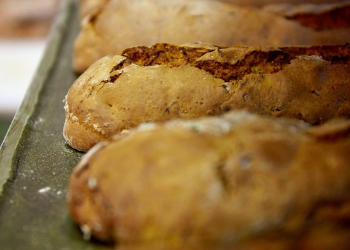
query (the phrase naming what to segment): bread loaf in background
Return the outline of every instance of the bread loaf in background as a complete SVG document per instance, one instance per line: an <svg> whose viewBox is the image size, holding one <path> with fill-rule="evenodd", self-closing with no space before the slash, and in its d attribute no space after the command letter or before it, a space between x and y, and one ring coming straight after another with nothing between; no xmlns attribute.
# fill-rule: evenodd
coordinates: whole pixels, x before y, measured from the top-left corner
<svg viewBox="0 0 350 250"><path fill-rule="evenodd" d="M135 127L144 122L159 122L177 118L187 119L219 114L227 111L244 109L263 115L301 119L312 124L318 124L336 117L350 117L350 45L301 47L251 47L235 46L227 48L220 48L210 45L196 44L179 46L167 44L157 44L151 47L135 47L127 49L120 55L108 56L98 61L79 77L69 90L65 100L66 120L63 132L67 142L76 149L86 151L95 144L115 134Z"/></svg>
<svg viewBox="0 0 350 250"><path fill-rule="evenodd" d="M7 40L2 39L17 38L17 39L32 38L42 38L46 37L50 29L53 19L57 12L60 0L29 0L31 1L23 0L0 0L0 33L1 43Z"/></svg>
<svg viewBox="0 0 350 250"><path fill-rule="evenodd" d="M247 6L256 6L258 7L273 4L279 4L283 3L296 5L307 4L320 4L339 3L346 2L346 0L212 0L215 1L219 1L236 5Z"/></svg>
<svg viewBox="0 0 350 250"><path fill-rule="evenodd" d="M146 124L134 131L114 137L111 142L103 142L91 150L75 168L69 182L68 205L71 216L87 236L92 236L103 241L140 244L143 249L189 249L230 249L235 243L251 247L242 249L261 249L259 243L266 249L330 249L338 249L349 249L350 228L347 223L350 218L350 120L334 120L313 128L302 121L262 117L244 112L231 112L222 117L203 118L191 121L173 121L160 125ZM192 244L204 244L207 248L185 248ZM146 247L153 243L165 246L165 248Z"/></svg>
<svg viewBox="0 0 350 250"><path fill-rule="evenodd" d="M298 11L294 9L293 15L284 16L285 11L273 11L261 9L240 7L215 1L201 0L174 0L170 1L158 0L111 0L101 9L82 21L82 29L75 43L74 60L74 68L79 72L83 72L95 61L106 55L120 53L126 48L134 46L149 46L158 42L177 44L200 42L204 42L222 46L241 45L255 45L278 46L328 44L342 44L350 41L350 24L349 15L350 3L325 5L321 8L317 5L309 5L300 17L297 12L305 9L299 7ZM336 18L344 21L345 25L338 26L337 22L316 30L304 16L311 12L311 24L322 22L326 20ZM320 8L325 11L320 15ZM331 11L337 9L336 15Z"/></svg>
<svg viewBox="0 0 350 250"><path fill-rule="evenodd" d="M263 6L271 4L277 4L284 3L297 5L295 4L305 4L309 3L314 4L323 4L347 2L343 0L311 0L307 1L303 0L212 0L214 1L218 1L231 4L242 6ZM80 0L81 17L82 16L83 17L93 13L97 10L104 6L106 3L110 1L111 0Z"/></svg>

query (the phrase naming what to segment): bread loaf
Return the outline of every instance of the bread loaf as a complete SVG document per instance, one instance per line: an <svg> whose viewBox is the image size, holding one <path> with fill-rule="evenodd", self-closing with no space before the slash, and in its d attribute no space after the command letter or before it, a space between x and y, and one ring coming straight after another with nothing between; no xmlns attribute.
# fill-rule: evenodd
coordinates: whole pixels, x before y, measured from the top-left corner
<svg viewBox="0 0 350 250"><path fill-rule="evenodd" d="M315 13L313 4L298 17L298 11L294 10L293 15L284 16L282 11L246 8L222 3L216 1L198 0L174 0L170 1L158 0L111 0L99 11L84 19L82 23L82 29L75 43L74 60L74 67L79 72L83 72L95 61L106 55L120 53L126 48L143 45L149 46L155 43L162 42L177 44L203 42L224 46L229 46L238 44L251 46L255 45L276 46L329 44L342 44L350 41L350 22L349 17L350 3L335 5L326 5L321 8L322 15L320 15L320 6ZM317 29L313 27L322 24L327 20L334 18L344 21L339 27L337 22L332 22L324 29ZM309 19L305 17L311 11ZM333 13L333 8L338 11Z"/></svg>
<svg viewBox="0 0 350 250"><path fill-rule="evenodd" d="M157 44L151 47L136 47L125 50L122 55L108 56L95 63L74 83L67 94L65 107L66 113L66 120L64 128L64 136L71 146L82 151L86 151L98 142L106 139L115 134L132 128L144 122L156 122L179 118L187 119L210 115L216 115L229 110L245 109L259 114L280 117L297 118L313 124L318 124L335 117L350 117L350 44L339 46L286 47L281 48L265 47L247 47L237 46L226 48L220 48L210 45L187 45L179 46L167 44Z"/></svg>
<svg viewBox="0 0 350 250"><path fill-rule="evenodd" d="M279 4L283 3L292 4L298 4L298 5L307 3L316 4L322 4L337 3L346 2L343 0L311 0L309 1L299 0L248 0L212 0L236 5L243 6L263 6L271 4ZM81 16L84 17L95 12L97 10L98 10L111 0L80 0L80 2Z"/></svg>
<svg viewBox="0 0 350 250"><path fill-rule="evenodd" d="M244 112L231 112L222 117L204 118L192 121L173 121L160 125L146 124L134 131L114 137L111 142L104 142L95 147L86 155L74 170L69 183L68 206L72 217L81 227L86 236L92 236L103 241L141 244L143 249L188 249L184 246L200 244L219 247L214 249L232 249L232 244L245 244L251 247L242 249L260 249L259 242L264 249L270 249L274 242L289 249L320 249L311 247L323 242L329 246L329 236L333 236L331 248L349 249L350 228L347 223L350 218L350 120L334 120L320 126L312 127L302 121L261 117ZM145 247L150 243L161 244L164 248ZM191 249L213 249L196 247ZM316 238L323 234L326 238Z"/></svg>
<svg viewBox="0 0 350 250"><path fill-rule="evenodd" d="M263 6L273 4L279 4L283 3L296 5L309 4L322 4L337 3L346 2L346 0L297 0L219 0L219 1L232 4L246 6Z"/></svg>
<svg viewBox="0 0 350 250"><path fill-rule="evenodd" d="M53 19L57 12L59 0L32 0L28 1L24 0L0 0L0 33L1 45L3 45L4 39L15 39L42 38L46 37L50 29ZM5 60L2 53L2 60Z"/></svg>

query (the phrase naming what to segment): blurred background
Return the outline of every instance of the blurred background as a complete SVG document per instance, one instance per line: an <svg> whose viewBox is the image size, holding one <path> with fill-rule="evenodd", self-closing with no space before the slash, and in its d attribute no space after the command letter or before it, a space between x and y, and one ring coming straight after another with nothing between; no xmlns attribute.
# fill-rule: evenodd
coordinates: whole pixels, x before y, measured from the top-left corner
<svg viewBox="0 0 350 250"><path fill-rule="evenodd" d="M43 54L45 48L47 36L56 13L58 9L58 4L60 0L0 0L0 144L1 144L9 126L18 108L33 77Z"/></svg>

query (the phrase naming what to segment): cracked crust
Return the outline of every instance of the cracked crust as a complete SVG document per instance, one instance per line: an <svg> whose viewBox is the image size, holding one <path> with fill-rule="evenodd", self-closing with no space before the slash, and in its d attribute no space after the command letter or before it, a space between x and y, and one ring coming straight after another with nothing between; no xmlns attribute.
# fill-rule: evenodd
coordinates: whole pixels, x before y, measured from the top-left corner
<svg viewBox="0 0 350 250"><path fill-rule="evenodd" d="M74 221L85 228L97 239L113 241L121 243L139 243L144 247L153 243L165 244L169 247L203 243L207 246L227 245L245 242L250 239L282 241L287 247L310 245L316 234L324 229L339 237L333 239L333 248L348 238L350 231L342 222L350 219L349 206L350 170L349 166L350 154L349 120L340 120L313 127L301 121L263 117L243 112L231 112L222 117L213 117L190 121L179 120L157 125L153 124L141 127L96 148L86 156L73 172L69 183L68 198L68 206Z"/></svg>
<svg viewBox="0 0 350 250"><path fill-rule="evenodd" d="M345 45L277 48L271 47L253 47L235 46L227 48L220 48L207 44L197 44L180 46L168 44L156 44L151 47L140 46L127 49L120 55L105 57L97 62L78 78L69 91L66 100L66 115L70 123L83 124L82 131L76 126L70 129L65 129L65 138L76 138L67 142L73 147L86 152L87 148L71 141L83 141L87 145L94 145L99 138L104 139L145 122L154 122L165 121L175 118L182 118L186 119L219 114L229 110L245 109L255 113L280 117L297 118L313 124L318 124L335 117L350 117L350 45ZM79 138L85 134L85 138ZM89 138L93 138L91 143Z"/></svg>
<svg viewBox="0 0 350 250"><path fill-rule="evenodd" d="M350 41L349 14L349 4L343 3L323 5L322 9L317 5L303 5L289 10L272 8L268 9L246 8L214 1L196 0L189 1L185 0L170 1L156 0L152 1L142 0L111 0L102 9L84 19L82 23L82 30L75 43L74 66L78 72L84 72L92 63L106 55L119 53L126 48L141 45L149 46L158 42L177 44L203 42L224 46L229 46L237 44L253 46L259 45L272 46L281 46L327 44L341 44ZM313 9L319 10L320 8L324 11L320 14Z"/></svg>

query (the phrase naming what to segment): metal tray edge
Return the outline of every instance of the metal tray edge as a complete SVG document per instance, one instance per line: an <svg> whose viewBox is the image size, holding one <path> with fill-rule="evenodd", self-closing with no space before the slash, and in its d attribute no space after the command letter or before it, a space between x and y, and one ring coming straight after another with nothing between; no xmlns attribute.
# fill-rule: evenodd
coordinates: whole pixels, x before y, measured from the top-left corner
<svg viewBox="0 0 350 250"><path fill-rule="evenodd" d="M21 151L21 142L31 122L31 118L35 112L35 108L38 103L41 91L56 62L62 44L61 42L65 35L67 29L67 25L71 17L74 4L76 4L76 0L63 0L60 5L58 13L48 36L48 40L43 57L34 77L16 114L13 120L0 148L0 199L6 184L7 183L13 181L16 172L18 157Z"/></svg>

